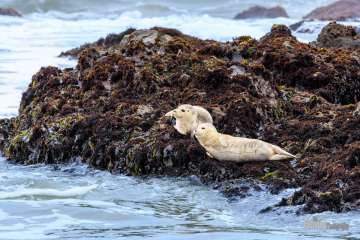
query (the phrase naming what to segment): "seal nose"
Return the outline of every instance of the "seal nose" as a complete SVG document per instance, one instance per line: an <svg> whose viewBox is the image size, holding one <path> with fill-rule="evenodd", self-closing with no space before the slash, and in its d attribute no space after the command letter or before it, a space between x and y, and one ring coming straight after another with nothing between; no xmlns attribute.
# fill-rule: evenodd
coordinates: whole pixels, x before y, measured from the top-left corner
<svg viewBox="0 0 360 240"><path fill-rule="evenodd" d="M169 125L174 126L176 125L176 118L172 116L171 117L167 119L166 123Z"/></svg>

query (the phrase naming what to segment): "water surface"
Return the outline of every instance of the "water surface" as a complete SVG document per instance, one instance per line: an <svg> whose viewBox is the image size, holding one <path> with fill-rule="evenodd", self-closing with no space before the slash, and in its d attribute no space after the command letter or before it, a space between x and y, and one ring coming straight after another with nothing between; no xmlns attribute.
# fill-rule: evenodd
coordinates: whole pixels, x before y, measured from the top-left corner
<svg viewBox="0 0 360 240"><path fill-rule="evenodd" d="M311 231L304 228L304 221L311 216L295 216L293 212L296 208L283 208L274 213L260 214L256 213L267 205L275 203L283 197L288 196L293 190L284 191L281 195L272 195L263 191L250 190L251 196L241 199L227 199L217 191L208 186L201 185L196 178L138 178L119 175L114 176L109 173L93 170L75 163L69 166L18 166L9 164L1 157L0 162L0 239L116 239L120 238L133 239L149 238L154 239L296 239L341 239L340 237L360 237L359 214L355 213L343 214L338 215L329 213L318 214L319 218L332 222L345 222L351 225L351 232L325 231Z"/></svg>
<svg viewBox="0 0 360 240"><path fill-rule="evenodd" d="M356 212L344 214L324 213L315 215L322 220L331 223L345 223L350 225L349 231L313 230L304 229L304 222L314 216L295 216L296 208L284 208L268 214L258 214L258 210L278 202L283 197L289 196L295 189L290 189L277 195L251 190L251 197L228 200L210 186L201 185L196 178L137 178L96 171L75 163L69 166L22 166L12 165L0 157L0 239L154 239L342 239L360 239L360 215ZM0 118L16 116L22 93L31 81L31 77L43 66L53 65L62 68L75 66L76 61L64 58L58 58L59 53L87 42L91 42L110 33L118 33L130 27L141 28L149 28L155 26L172 27L199 38L226 41L241 35L250 35L258 39L269 31L273 23L288 24L295 23L311 9L332 1L320 0L315 1L287 0L270 1L226 0L222 1L208 0L191 1L159 0L138 1L122 0L103 1L91 0L81 1L27 0L1 0L0 6L12 6L18 8L25 14L23 18L0 17ZM292 18L264 19L237 21L230 19L238 12L255 2L269 6L280 4L286 8ZM307 25L314 32L310 34L294 34L302 41L306 42L315 40L318 33L326 23L322 22L314 22ZM350 24L359 25L355 22Z"/></svg>

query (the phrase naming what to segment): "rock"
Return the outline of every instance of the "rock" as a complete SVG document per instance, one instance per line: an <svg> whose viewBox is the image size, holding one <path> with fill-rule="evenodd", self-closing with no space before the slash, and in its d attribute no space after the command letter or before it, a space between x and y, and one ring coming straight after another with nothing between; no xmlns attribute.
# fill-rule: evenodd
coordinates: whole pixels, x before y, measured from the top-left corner
<svg viewBox="0 0 360 240"><path fill-rule="evenodd" d="M290 34L290 30L285 26L273 26L272 32L263 37L258 47L258 51L262 51L262 63L266 69L271 71L278 84L283 84L295 86L310 90L314 93L332 103L343 104L355 103L360 96L360 91L357 91L359 82L357 81L358 77L357 69L359 65L357 62L358 54L351 51L345 52L339 49L333 50L325 49L326 55L333 51L331 54L335 54L334 59L330 61L325 59L321 59L319 55L313 55L313 46L306 44L300 43ZM338 78L333 75L340 67L345 65L348 67L350 72L343 75L344 79ZM347 60L343 59L345 55Z"/></svg>
<svg viewBox="0 0 360 240"><path fill-rule="evenodd" d="M343 192L338 188L334 188L329 191L325 192L320 192L314 191L306 188L294 193L294 195L287 199L283 199L279 204L275 205L275 207L283 206L300 205L305 205L304 208L306 212L311 213L315 213L327 211L331 211L339 213L345 211L345 205L341 204L344 200Z"/></svg>
<svg viewBox="0 0 360 240"><path fill-rule="evenodd" d="M343 21L343 20L359 18L360 16L360 1L358 0L339 0L329 5L322 7L320 7L314 10L304 17L304 19L312 19L328 21L327 20Z"/></svg>
<svg viewBox="0 0 360 240"><path fill-rule="evenodd" d="M265 36L261 38L262 41L266 41L268 39L279 38L284 37L288 37L293 38L291 32L291 31L287 26L283 25L274 24L272 27L270 32L265 35Z"/></svg>
<svg viewBox="0 0 360 240"><path fill-rule="evenodd" d="M283 201L278 205L301 205L301 212L314 212L329 211L342 212L359 208L360 162L360 118L356 117L356 105L360 98L360 52L341 48L323 48L297 41L287 26L274 24L270 32L258 41L246 36L239 37L229 42L196 39L173 29L157 28L138 30L132 29L67 52L78 59L77 67L62 70L54 67L45 67L33 76L32 81L22 97L17 118L0 121L0 149L7 158L21 164L49 164L68 163L77 158L94 168L132 175L183 176L195 176L203 183L212 185L230 198L247 197L249 188L262 190L267 189L274 195L289 187L300 189L290 198ZM201 105L213 115L215 126L223 133L261 139L279 146L300 157L296 162L264 162L244 163L220 162L209 158L197 142L186 136L180 135L163 117L165 113L183 103Z"/></svg>
<svg viewBox="0 0 360 240"><path fill-rule="evenodd" d="M353 115L355 117L360 117L360 103L359 101L356 105L356 109L354 110Z"/></svg>
<svg viewBox="0 0 360 240"><path fill-rule="evenodd" d="M297 22L293 24L292 24L289 26L290 30L296 32L305 22L305 20L303 20L298 22Z"/></svg>
<svg viewBox="0 0 360 240"><path fill-rule="evenodd" d="M8 139L11 134L11 132L13 128L14 120L16 119L12 118L14 119L0 119L0 148L2 149L6 146L4 146L8 140Z"/></svg>
<svg viewBox="0 0 360 240"><path fill-rule="evenodd" d="M308 22L312 22L314 20L304 20L300 21L290 25L289 27L291 30L291 31L299 33L314 33L314 30L316 30L312 27L306 27L306 25Z"/></svg>
<svg viewBox="0 0 360 240"><path fill-rule="evenodd" d="M235 16L235 19L242 19L261 18L276 18L281 17L288 18L288 15L286 11L283 7L279 6L268 8L260 6L254 6L240 13Z"/></svg>
<svg viewBox="0 0 360 240"><path fill-rule="evenodd" d="M360 37L358 34L357 36L356 28L352 26L346 26L339 24L338 25L335 21L330 23L324 27L318 36L316 43L317 47L328 47L339 48L356 49L360 49Z"/></svg>
<svg viewBox="0 0 360 240"><path fill-rule="evenodd" d="M70 51L63 52L58 56L62 57L78 57L78 56L82 51L91 47L99 50L108 47L113 46L121 42L121 41L125 35L132 33L136 29L130 28L125 31L119 34L110 34L105 38L101 38L97 41L94 43L89 44L85 44L77 48L69 50Z"/></svg>
<svg viewBox="0 0 360 240"><path fill-rule="evenodd" d="M0 8L0 15L9 16L18 17L22 17L22 14L18 11L12 8Z"/></svg>

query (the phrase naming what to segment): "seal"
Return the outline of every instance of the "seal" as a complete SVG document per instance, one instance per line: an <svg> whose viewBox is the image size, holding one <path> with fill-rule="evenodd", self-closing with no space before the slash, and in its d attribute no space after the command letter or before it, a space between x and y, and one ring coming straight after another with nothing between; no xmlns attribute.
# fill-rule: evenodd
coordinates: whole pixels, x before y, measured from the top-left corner
<svg viewBox="0 0 360 240"><path fill-rule="evenodd" d="M213 125L208 123L198 124L197 128L194 132L195 137L200 144L206 151L207 155L218 160L223 161L245 162L250 161L265 161L269 160L274 161L292 159L296 157L277 146L271 144L260 140L237 137L219 133Z"/></svg>
<svg viewBox="0 0 360 240"><path fill-rule="evenodd" d="M202 123L206 123L213 124L213 120L212 117L208 111L204 108L199 106L194 106L189 104L185 104L179 106L175 109L165 114L165 117L169 117L174 118L176 122L175 121L174 127L180 134L185 135L191 134L193 137L193 132L196 130L198 125Z"/></svg>

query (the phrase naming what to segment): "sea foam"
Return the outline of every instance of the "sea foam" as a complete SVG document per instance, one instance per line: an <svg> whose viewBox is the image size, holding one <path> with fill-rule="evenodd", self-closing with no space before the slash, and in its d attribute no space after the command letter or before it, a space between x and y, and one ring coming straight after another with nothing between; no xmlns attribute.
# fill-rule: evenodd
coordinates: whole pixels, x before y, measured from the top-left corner
<svg viewBox="0 0 360 240"><path fill-rule="evenodd" d="M88 186L80 186L72 188L65 190L52 189L30 188L28 189L16 190L12 192L0 192L0 199L12 199L16 198L37 197L54 197L63 198L74 197L84 195L96 189L98 185L92 185Z"/></svg>

